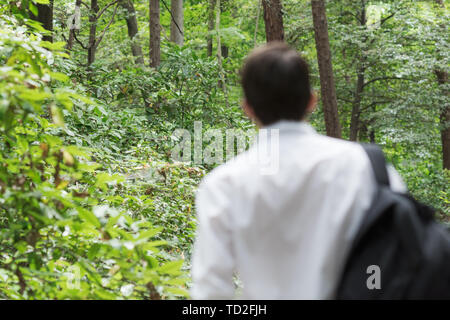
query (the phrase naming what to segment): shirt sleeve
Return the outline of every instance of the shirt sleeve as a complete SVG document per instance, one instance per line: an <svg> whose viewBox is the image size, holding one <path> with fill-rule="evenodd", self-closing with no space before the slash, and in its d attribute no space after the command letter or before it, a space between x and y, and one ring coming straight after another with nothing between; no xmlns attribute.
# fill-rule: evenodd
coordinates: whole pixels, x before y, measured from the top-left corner
<svg viewBox="0 0 450 320"><path fill-rule="evenodd" d="M387 169L390 185L392 190L396 192L406 193L407 189L406 185L400 175L396 170L391 164L387 164Z"/></svg>
<svg viewBox="0 0 450 320"><path fill-rule="evenodd" d="M229 213L229 199L218 181L211 179L208 176L205 181L201 183L196 195L196 205L198 222L197 233L193 252L191 273L193 282L191 293L192 299L232 299L234 295L233 275L234 267L234 262L232 252L231 223Z"/></svg>

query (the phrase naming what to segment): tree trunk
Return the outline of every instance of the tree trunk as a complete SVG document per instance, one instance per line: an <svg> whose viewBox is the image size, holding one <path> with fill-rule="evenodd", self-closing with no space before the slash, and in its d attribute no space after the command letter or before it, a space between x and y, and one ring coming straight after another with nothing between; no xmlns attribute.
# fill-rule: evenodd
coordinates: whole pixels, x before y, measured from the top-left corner
<svg viewBox="0 0 450 320"><path fill-rule="evenodd" d="M375 129L372 127L369 131L369 135L370 143L376 143ZM376 111L376 104L373 104L372 109L372 113L375 113ZM370 121L371 126L372 124L373 126L374 121L372 118Z"/></svg>
<svg viewBox="0 0 450 320"><path fill-rule="evenodd" d="M97 15L99 11L98 0L91 0L91 4L89 17L90 27L89 37L88 50L88 66L89 66L95 61L96 45L96 39L97 19Z"/></svg>
<svg viewBox="0 0 450 320"><path fill-rule="evenodd" d="M264 15L266 38L267 42L274 41L284 41L284 32L282 11L282 7L281 0L262 0Z"/></svg>
<svg viewBox="0 0 450 320"><path fill-rule="evenodd" d="M443 160L443 168L449 170L450 170L450 105L447 101L440 114L440 125L442 126L441 131L441 137ZM436 70L435 69L435 73L438 79L439 84L442 86L444 95L447 97L449 96L449 91L445 87L448 83L448 73L444 71Z"/></svg>
<svg viewBox="0 0 450 320"><path fill-rule="evenodd" d="M448 102L444 105L440 115L441 135L441 139L443 159L443 168L449 170L450 170L450 105ZM444 94L447 98L449 96L449 92L446 88L448 81L448 74L446 71L435 69L435 73L437 77L439 83L442 88ZM444 0L436 0L436 2L441 8L445 8ZM445 30L445 25L441 25L441 29Z"/></svg>
<svg viewBox="0 0 450 320"><path fill-rule="evenodd" d="M160 34L161 30L160 21L160 11L159 0L149 0L150 4L150 21L149 25L150 31L150 50L149 54L150 58L150 67L157 68L160 64L160 40L161 36Z"/></svg>
<svg viewBox="0 0 450 320"><path fill-rule="evenodd" d="M208 26L207 47L207 54L208 56L212 56L213 46L213 38L212 34L211 34L214 29L215 25L215 11L216 1L218 0L209 0L208 17Z"/></svg>
<svg viewBox="0 0 450 320"><path fill-rule="evenodd" d="M254 46L255 48L257 43L257 39L258 27L260 18L261 4L262 0L258 0L257 9L255 25L254 40L253 48Z"/></svg>
<svg viewBox="0 0 450 320"><path fill-rule="evenodd" d="M356 141L357 139L360 128L361 102L362 98L362 94L364 89L365 75L365 68L364 64L366 59L364 54L361 49L361 57L359 63L360 63L357 70L357 80L352 108L350 128L350 141ZM361 26L366 26L366 6L365 1L362 1L360 20ZM364 43L368 40L365 36L362 42Z"/></svg>
<svg viewBox="0 0 450 320"><path fill-rule="evenodd" d="M357 77L357 82L355 91L355 95L352 108L350 128L350 141L357 141L358 134L360 127L360 121L361 107L362 93L364 88L365 74L365 66L360 66Z"/></svg>
<svg viewBox="0 0 450 320"><path fill-rule="evenodd" d="M184 42L183 31L184 33L183 25L184 21L183 10L183 0L171 0L171 13L172 17L171 22L170 36L170 40L180 46L182 46Z"/></svg>
<svg viewBox="0 0 450 320"><path fill-rule="evenodd" d="M69 35L66 47L66 49L69 53L72 49L75 35L75 33L78 29L79 25L78 24L80 20L80 8L82 1L83 0L76 0L75 5L75 9L73 17L71 22L69 25Z"/></svg>
<svg viewBox="0 0 450 320"><path fill-rule="evenodd" d="M51 33L52 34L43 36L43 40L46 41L53 42L53 35L52 37L53 29L53 4L54 0L50 0L48 4L36 4L36 6L38 10L38 17L34 16L34 14L30 13L30 18L33 20L40 22L44 28L45 29Z"/></svg>
<svg viewBox="0 0 450 320"><path fill-rule="evenodd" d="M136 63L142 65L144 64L143 53L142 49L139 43L139 39L137 35L138 33L138 25L136 17L136 12L132 0L121 0L121 6L127 10L126 22L127 24L128 34L131 41L131 48L133 56L136 58Z"/></svg>
<svg viewBox="0 0 450 320"><path fill-rule="evenodd" d="M336 92L333 74L328 34L328 30L324 0L312 0L312 9L315 38L319 69L321 90L321 95L323 106L326 130L328 136L339 138L341 138L341 131L338 114Z"/></svg>
<svg viewBox="0 0 450 320"><path fill-rule="evenodd" d="M228 110L229 108L229 104L228 93L224 71L222 61L222 48L220 30L220 19L221 15L220 0L217 0L216 19L216 23L215 21L216 26L217 38L217 56L218 60L220 84L219 86L223 89L226 107Z"/></svg>
<svg viewBox="0 0 450 320"><path fill-rule="evenodd" d="M223 44L221 44L221 54L224 59L228 58L229 54L229 50L228 46L227 46Z"/></svg>
<svg viewBox="0 0 450 320"><path fill-rule="evenodd" d="M229 54L229 48L223 41L222 43L222 38L221 41L221 54L223 59L228 58ZM222 1L216 0L220 2L219 3L220 12L221 14L226 11L226 7L228 0L220 0Z"/></svg>

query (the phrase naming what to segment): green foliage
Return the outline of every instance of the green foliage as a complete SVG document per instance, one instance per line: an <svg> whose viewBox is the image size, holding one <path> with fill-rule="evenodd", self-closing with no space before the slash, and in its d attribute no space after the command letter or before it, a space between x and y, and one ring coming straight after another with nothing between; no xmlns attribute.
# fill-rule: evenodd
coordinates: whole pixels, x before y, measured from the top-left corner
<svg viewBox="0 0 450 320"><path fill-rule="evenodd" d="M105 167L92 161L90 150L81 144L67 144L71 140L77 142L75 133L69 129L64 120L64 113L76 119L70 111L75 103L84 106L101 118L103 108L64 86L68 76L51 70L55 55L66 56L57 49L62 46L45 42L12 19L0 15L0 62L1 66L0 87L0 128L1 132L0 201L0 298L68 299L104 299L147 298L186 296L185 286L186 278L185 272L181 270L182 261L160 251L168 243L155 237L162 229L156 227L141 215L131 215L127 207L114 207L113 203L122 203L135 198L124 193L121 201L108 202L111 187L123 184L124 176L117 174L111 175L104 171ZM113 137L120 137L120 132L110 131L106 132Z"/></svg>
<svg viewBox="0 0 450 320"><path fill-rule="evenodd" d="M148 68L148 1L133 0L139 31L136 41L143 48L145 65L137 65L131 53L124 12L120 9L108 29L114 6L106 7L111 1L99 0L99 8L106 8L97 24L97 36L106 29L105 36L97 48L95 63L86 65L90 27L88 7L81 5L81 25L71 51L64 50L69 33L67 22L74 11L74 0L54 1L54 43L42 41L41 36L46 33L42 26L28 17L30 11L36 13L36 4L48 1L0 1L0 299L131 299L186 298L189 285L189 263L196 224L194 205L195 191L201 179L213 166L196 166L172 161L170 153L174 145L173 132L178 128L193 130L194 121L202 121L203 129L249 129L254 126L243 115L240 105L239 69L248 51L265 41L262 7L256 22L259 0L222 1L220 30L208 31L208 1L184 0L184 47L179 47L169 42L171 15L161 4L162 43L160 68ZM358 19L363 1L327 1L327 14L341 125L345 139L349 137L351 119L355 104L357 78L363 69L365 83L360 102L358 140L377 142L400 173L414 196L437 209L439 218L448 222L450 215L450 174L443 170L439 115L448 99L444 92L449 86L438 86L434 72L436 68L448 71L448 11L424 1L409 0L364 2L381 7L380 16L368 14L369 23L362 24ZM286 41L301 52L311 65L311 75L314 88L320 91L310 1L283 0L283 12ZM223 59L225 83L221 81L215 53L219 34L222 44L228 48L228 57ZM320 133L326 132L321 105L309 119ZM213 36L213 56L207 56L205 39Z"/></svg>

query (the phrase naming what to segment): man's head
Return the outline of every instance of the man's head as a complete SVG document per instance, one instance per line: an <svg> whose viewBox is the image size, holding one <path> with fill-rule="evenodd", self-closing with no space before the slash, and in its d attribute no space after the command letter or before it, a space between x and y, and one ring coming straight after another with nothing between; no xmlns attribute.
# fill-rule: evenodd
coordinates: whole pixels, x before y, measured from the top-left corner
<svg viewBox="0 0 450 320"><path fill-rule="evenodd" d="M280 120L294 120L298 121L304 118L306 114L314 108L315 102L315 96L311 91L308 66L305 60L301 58L297 52L284 43L278 42L272 42L253 51L247 58L241 71L241 81L244 92L245 99L243 104L244 110L258 125L268 125Z"/></svg>

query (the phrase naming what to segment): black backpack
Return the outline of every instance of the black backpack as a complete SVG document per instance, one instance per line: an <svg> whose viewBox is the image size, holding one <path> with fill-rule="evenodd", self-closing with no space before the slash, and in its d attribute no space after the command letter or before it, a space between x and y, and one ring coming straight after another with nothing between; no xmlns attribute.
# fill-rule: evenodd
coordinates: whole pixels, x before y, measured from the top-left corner
<svg viewBox="0 0 450 320"><path fill-rule="evenodd" d="M363 220L359 230L354 240L337 288L337 299L450 299L450 233L444 226L435 221L433 217L434 213L433 209L417 201L409 195L395 192L390 189L384 156L380 148L374 145L362 145L369 157L378 183L377 194Z"/></svg>

